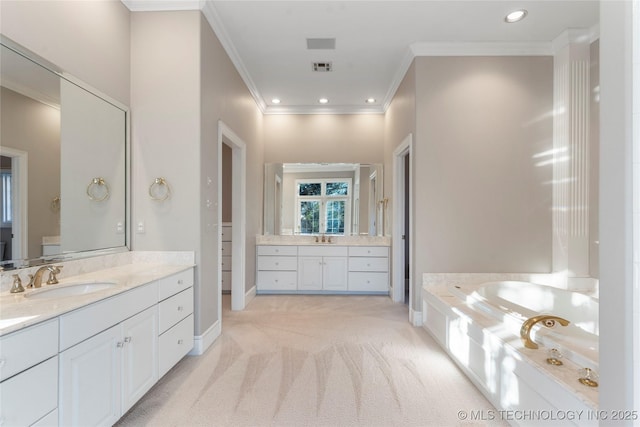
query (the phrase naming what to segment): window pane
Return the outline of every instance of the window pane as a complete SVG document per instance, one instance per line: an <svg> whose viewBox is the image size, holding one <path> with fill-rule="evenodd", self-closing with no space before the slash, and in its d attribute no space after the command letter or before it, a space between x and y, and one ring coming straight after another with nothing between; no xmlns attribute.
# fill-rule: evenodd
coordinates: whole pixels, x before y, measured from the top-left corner
<svg viewBox="0 0 640 427"><path fill-rule="evenodd" d="M329 234L344 234L345 224L345 201L327 201L326 224L326 232Z"/></svg>
<svg viewBox="0 0 640 427"><path fill-rule="evenodd" d="M298 187L298 194L301 196L317 196L321 195L321 184L319 183L300 183Z"/></svg>
<svg viewBox="0 0 640 427"><path fill-rule="evenodd" d="M337 195L348 195L348 183L346 182L328 182L326 186L326 193L328 196Z"/></svg>
<svg viewBox="0 0 640 427"><path fill-rule="evenodd" d="M319 233L320 225L319 227L320 211L320 203L317 201L300 201L300 233L305 234Z"/></svg>

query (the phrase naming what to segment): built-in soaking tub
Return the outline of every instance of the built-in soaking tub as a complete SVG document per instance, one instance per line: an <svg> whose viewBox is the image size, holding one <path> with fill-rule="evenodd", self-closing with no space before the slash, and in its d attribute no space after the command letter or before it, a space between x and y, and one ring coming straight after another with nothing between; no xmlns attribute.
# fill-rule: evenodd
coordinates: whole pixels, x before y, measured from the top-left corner
<svg viewBox="0 0 640 427"><path fill-rule="evenodd" d="M555 424L580 425L597 424L598 390L578 381L584 367L598 372L598 300L584 294L523 281L505 280L471 284L465 284L452 275L439 284L426 280L422 291L423 307L423 326L439 343L474 383L499 410L509 412L495 413L513 425L549 424L552 419ZM525 320L540 314L555 315L571 322L568 326L555 325L552 329L539 324L532 328L531 337L539 346L538 350L525 348L520 338L520 328ZM563 365L555 366L546 362L551 348L559 349ZM517 419L517 413L524 418Z"/></svg>

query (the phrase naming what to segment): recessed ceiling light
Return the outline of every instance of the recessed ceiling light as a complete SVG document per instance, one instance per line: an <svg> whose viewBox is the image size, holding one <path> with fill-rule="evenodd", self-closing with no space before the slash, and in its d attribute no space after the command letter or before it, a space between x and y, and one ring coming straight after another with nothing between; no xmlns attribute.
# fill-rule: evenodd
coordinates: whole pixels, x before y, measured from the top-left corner
<svg viewBox="0 0 640 427"><path fill-rule="evenodd" d="M330 101L326 98L321 98L317 101L321 104L326 104Z"/></svg>
<svg viewBox="0 0 640 427"><path fill-rule="evenodd" d="M528 12L524 9L520 9L507 14L504 20L508 23L514 23L520 21L526 17Z"/></svg>
<svg viewBox="0 0 640 427"><path fill-rule="evenodd" d="M278 98L273 98L272 101L273 104L278 104L282 101Z"/></svg>
<svg viewBox="0 0 640 427"><path fill-rule="evenodd" d="M376 101L376 99L374 98L368 98L367 100L366 98L366 103L370 103L369 104L377 102Z"/></svg>

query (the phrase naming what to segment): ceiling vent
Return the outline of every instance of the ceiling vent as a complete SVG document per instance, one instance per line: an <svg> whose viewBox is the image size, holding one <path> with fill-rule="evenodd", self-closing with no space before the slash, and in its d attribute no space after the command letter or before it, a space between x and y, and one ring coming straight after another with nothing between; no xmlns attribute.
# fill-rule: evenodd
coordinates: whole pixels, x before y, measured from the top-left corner
<svg viewBox="0 0 640 427"><path fill-rule="evenodd" d="M307 49L312 50L320 49L333 50L335 49L335 38L307 38Z"/></svg>
<svg viewBox="0 0 640 427"><path fill-rule="evenodd" d="M312 68L314 72L331 72L332 70L332 62L315 62L312 64Z"/></svg>

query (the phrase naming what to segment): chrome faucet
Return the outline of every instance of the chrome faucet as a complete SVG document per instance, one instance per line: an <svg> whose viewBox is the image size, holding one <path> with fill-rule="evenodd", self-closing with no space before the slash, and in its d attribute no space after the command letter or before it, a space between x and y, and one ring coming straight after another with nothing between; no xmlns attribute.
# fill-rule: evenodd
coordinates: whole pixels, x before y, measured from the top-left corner
<svg viewBox="0 0 640 427"><path fill-rule="evenodd" d="M51 265L47 265L39 268L34 275L29 274L30 281L27 287L30 288L40 288L42 284L42 276L45 271L53 272L53 271L58 268ZM59 273L59 269L57 272Z"/></svg>
<svg viewBox="0 0 640 427"><path fill-rule="evenodd" d="M562 326L566 326L570 323L568 320L561 318L557 316L549 315L539 315L530 318L525 321L522 326L520 332L521 339L523 343L526 348L534 349L538 349L538 344L534 343L530 336L531 330L534 325L540 322L545 326L549 328L555 326L556 322L560 323Z"/></svg>

